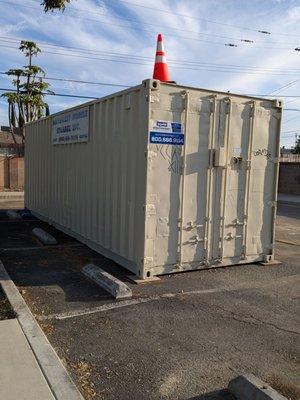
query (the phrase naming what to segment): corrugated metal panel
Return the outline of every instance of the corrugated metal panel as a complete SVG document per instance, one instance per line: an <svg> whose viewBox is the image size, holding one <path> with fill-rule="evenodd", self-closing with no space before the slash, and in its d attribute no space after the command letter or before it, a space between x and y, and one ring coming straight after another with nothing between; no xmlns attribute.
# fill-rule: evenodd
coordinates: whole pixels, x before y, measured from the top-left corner
<svg viewBox="0 0 300 400"><path fill-rule="evenodd" d="M26 206L45 219L77 237L99 251L123 263L134 272L138 272L138 266L143 258L144 217L146 161L145 155L147 143L147 136L140 133L147 124L148 116L148 104L144 86L131 91L126 91L89 105L89 139L87 143L76 143L52 145L52 117L46 118L26 126L26 183L25 198Z"/></svg>
<svg viewBox="0 0 300 400"><path fill-rule="evenodd" d="M138 275L145 277L170 272L264 260L273 256L275 210L277 186L281 105L272 101L160 83L149 79L142 85L90 103L89 138L87 143L52 144L52 117L47 118L26 126L26 205L40 216L83 241L96 250L120 263ZM184 127L184 146L150 142L149 130L155 121L167 121L180 124Z"/></svg>

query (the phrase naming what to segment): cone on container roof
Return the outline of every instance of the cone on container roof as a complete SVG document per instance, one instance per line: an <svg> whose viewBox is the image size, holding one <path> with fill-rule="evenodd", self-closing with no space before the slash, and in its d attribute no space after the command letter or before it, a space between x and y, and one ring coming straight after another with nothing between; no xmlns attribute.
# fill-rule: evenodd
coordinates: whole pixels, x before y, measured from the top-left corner
<svg viewBox="0 0 300 400"><path fill-rule="evenodd" d="M158 34L157 41L157 47L153 75L153 79L157 79L164 82L169 82L170 80L169 72L168 67L166 60L166 54L164 48L163 42L163 38L161 34Z"/></svg>

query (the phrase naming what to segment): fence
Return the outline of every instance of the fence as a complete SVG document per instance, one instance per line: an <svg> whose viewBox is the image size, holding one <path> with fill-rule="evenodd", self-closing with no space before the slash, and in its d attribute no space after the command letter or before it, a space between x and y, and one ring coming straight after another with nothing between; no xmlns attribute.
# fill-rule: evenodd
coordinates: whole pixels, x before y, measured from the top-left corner
<svg viewBox="0 0 300 400"><path fill-rule="evenodd" d="M7 189L15 190L19 190L24 188L24 157L18 157L0 156L0 190Z"/></svg>
<svg viewBox="0 0 300 400"><path fill-rule="evenodd" d="M300 154L286 154L280 157L280 162L300 162Z"/></svg>
<svg viewBox="0 0 300 400"><path fill-rule="evenodd" d="M300 162L289 160L286 162L280 161L279 177L279 181L278 190L279 193L290 194L300 195Z"/></svg>

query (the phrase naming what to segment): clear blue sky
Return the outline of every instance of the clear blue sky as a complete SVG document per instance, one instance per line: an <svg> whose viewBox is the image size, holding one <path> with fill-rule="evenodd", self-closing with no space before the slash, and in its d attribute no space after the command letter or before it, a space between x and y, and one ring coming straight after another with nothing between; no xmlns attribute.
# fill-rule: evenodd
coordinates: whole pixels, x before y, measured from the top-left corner
<svg viewBox="0 0 300 400"><path fill-rule="evenodd" d="M18 49L18 39L35 40L44 52L34 61L45 69L47 76L110 83L133 85L152 75L156 33L164 33L166 47L172 78L180 84L233 92L259 94L268 94L274 91L274 97L289 96L300 96L300 52L293 51L295 47L300 47L300 0L294 0L113 0L71 0L64 13L57 12L45 14L39 0L0 0L0 72L26 64ZM96 85L51 81L53 92L100 97L113 92L118 88ZM300 135L300 112L284 111L282 145L289 146L294 144L295 131ZM83 102L81 99L48 96L47 100L52 112ZM286 108L300 109L300 98L283 98ZM0 99L0 124L7 124L7 107L5 101ZM9 77L0 74L0 87L11 87ZM298 81L281 90L277 89L298 79ZM268 31L272 35L259 33L258 29ZM254 43L241 42L240 39L253 40ZM239 47L227 47L226 43L233 43ZM182 61L191 63L183 65Z"/></svg>

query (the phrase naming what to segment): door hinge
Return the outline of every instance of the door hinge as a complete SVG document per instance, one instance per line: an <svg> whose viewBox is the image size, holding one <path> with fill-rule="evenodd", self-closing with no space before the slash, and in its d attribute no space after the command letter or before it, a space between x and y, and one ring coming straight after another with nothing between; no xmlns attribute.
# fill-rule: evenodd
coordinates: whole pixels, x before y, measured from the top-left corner
<svg viewBox="0 0 300 400"><path fill-rule="evenodd" d="M245 163L245 168L248 170L252 169L251 168L251 160L246 160Z"/></svg>

